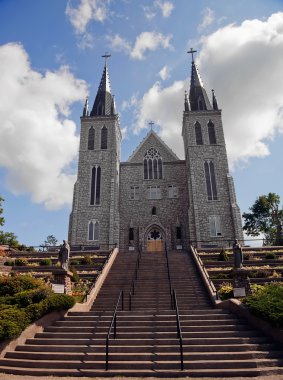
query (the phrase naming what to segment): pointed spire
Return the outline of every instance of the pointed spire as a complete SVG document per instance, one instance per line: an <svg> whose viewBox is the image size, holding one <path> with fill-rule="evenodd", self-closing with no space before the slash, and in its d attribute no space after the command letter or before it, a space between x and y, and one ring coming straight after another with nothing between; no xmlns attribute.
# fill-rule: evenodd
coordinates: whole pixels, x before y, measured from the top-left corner
<svg viewBox="0 0 283 380"><path fill-rule="evenodd" d="M189 103L187 91L185 89L185 96L184 107L185 111L190 111L190 105Z"/></svg>
<svg viewBox="0 0 283 380"><path fill-rule="evenodd" d="M100 83L98 89L97 93L92 110L89 116L96 116L100 115L103 116L108 116L116 114L114 97L112 96L111 91L107 61L107 59L112 55L106 53L101 57L105 58L105 63Z"/></svg>
<svg viewBox="0 0 283 380"><path fill-rule="evenodd" d="M212 91L212 100L213 108L214 110L218 110L218 108L219 110L217 101L213 88Z"/></svg>
<svg viewBox="0 0 283 380"><path fill-rule="evenodd" d="M81 116L85 117L89 116L89 106L88 97L87 95L83 111L83 115Z"/></svg>
<svg viewBox="0 0 283 380"><path fill-rule="evenodd" d="M191 48L191 50L187 52L191 54L192 54L191 73L191 82L190 89L189 98L191 109L192 111L207 110L212 110L212 107L207 96L205 89L203 85L199 74L197 68L195 64L193 55L196 51Z"/></svg>

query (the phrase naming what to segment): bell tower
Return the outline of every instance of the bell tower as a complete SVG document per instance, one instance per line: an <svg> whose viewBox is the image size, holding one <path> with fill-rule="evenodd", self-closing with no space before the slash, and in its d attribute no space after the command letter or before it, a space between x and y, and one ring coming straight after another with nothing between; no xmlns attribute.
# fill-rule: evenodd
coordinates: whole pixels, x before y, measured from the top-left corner
<svg viewBox="0 0 283 380"><path fill-rule="evenodd" d="M243 240L240 210L236 202L233 180L229 172L223 128L221 111L218 106L215 94L212 89L212 103L209 99L203 85L194 60L195 50L191 49L188 53L192 54L191 71L191 80L189 94L185 93L182 134L184 143L189 201L188 213L190 242L199 246L222 246L235 239Z"/></svg>
<svg viewBox="0 0 283 380"><path fill-rule="evenodd" d="M119 211L118 207L119 191L119 176L121 141L121 134L118 115L116 111L114 97L111 93L107 59L110 58L110 54L106 53L102 56L105 60L104 69L93 106L89 113L88 99L86 100L81 119L81 126L78 171L78 176L74 188L73 204L69 224L69 241L71 245L88 245L108 248L108 245L119 244Z"/></svg>

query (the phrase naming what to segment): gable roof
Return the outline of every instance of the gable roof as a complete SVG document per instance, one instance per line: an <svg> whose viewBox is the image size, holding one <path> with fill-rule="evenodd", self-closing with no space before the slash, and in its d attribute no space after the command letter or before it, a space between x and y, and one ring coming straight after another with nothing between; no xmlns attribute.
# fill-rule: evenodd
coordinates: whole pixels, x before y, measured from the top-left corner
<svg viewBox="0 0 283 380"><path fill-rule="evenodd" d="M148 132L148 133L134 151L128 159L127 162L141 162L143 159L145 152L151 147L153 147L159 150L162 157L164 161L173 161L180 160L177 156L159 136L152 130Z"/></svg>

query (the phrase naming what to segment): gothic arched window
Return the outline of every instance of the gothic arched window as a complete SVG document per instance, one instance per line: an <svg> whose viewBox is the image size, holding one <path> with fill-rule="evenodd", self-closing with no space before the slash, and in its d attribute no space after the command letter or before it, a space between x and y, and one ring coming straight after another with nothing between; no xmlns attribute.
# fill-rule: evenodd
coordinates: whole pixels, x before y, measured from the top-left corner
<svg viewBox="0 0 283 380"><path fill-rule="evenodd" d="M99 240L99 222L97 220L93 220L89 222L88 227L88 240L92 241L95 240Z"/></svg>
<svg viewBox="0 0 283 380"><path fill-rule="evenodd" d="M101 130L101 149L107 149L107 145L108 131L106 127L104 126Z"/></svg>
<svg viewBox="0 0 283 380"><path fill-rule="evenodd" d="M199 145L203 145L203 141L202 132L201 126L199 122L196 122L195 125L195 134L196 144Z"/></svg>
<svg viewBox="0 0 283 380"><path fill-rule="evenodd" d="M215 174L214 165L212 161L205 161L204 166L205 170L205 174L207 191L208 200L217 200L218 198L217 194L216 181Z"/></svg>
<svg viewBox="0 0 283 380"><path fill-rule="evenodd" d="M163 175L162 160L162 158L158 150L154 148L150 148L145 154L143 164L144 162L144 179L162 179Z"/></svg>
<svg viewBox="0 0 283 380"><path fill-rule="evenodd" d="M95 135L95 131L93 127L92 126L89 130L88 135L88 150L94 150Z"/></svg>
<svg viewBox="0 0 283 380"><path fill-rule="evenodd" d="M208 130L209 140L210 144L216 144L216 140L215 129L214 125L211 120L208 123Z"/></svg>
<svg viewBox="0 0 283 380"><path fill-rule="evenodd" d="M156 208L154 205L152 208L152 215L156 215Z"/></svg>
<svg viewBox="0 0 283 380"><path fill-rule="evenodd" d="M91 187L91 192L90 201L90 205L96 205L100 204L100 196L101 176L101 170L100 166L95 166L92 168Z"/></svg>

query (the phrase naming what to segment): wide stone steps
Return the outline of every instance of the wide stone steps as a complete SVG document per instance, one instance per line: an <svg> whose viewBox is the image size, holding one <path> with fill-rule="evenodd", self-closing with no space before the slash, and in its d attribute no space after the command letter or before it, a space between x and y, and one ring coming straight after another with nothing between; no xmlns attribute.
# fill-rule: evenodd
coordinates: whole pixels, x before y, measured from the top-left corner
<svg viewBox="0 0 283 380"><path fill-rule="evenodd" d="M246 322L223 310L213 309L191 259L188 255L181 252L170 252L169 257L172 287L176 290L183 338L184 370L180 371L180 350L177 332L175 311L171 309L171 299L165 255L161 253L155 254L142 254L131 301L132 310L129 312L129 292L133 290L132 286L137 255L120 253L89 312L70 312L63 318L17 347L15 351L8 352L5 358L0 361L0 372L38 376L84 376L97 377L118 375L122 376L145 377L151 376L166 377L219 377L252 376L283 373L283 348L249 326ZM119 305L117 317L117 335L115 340L111 332L109 343L109 369L105 372L105 351L106 337L120 290L124 290L124 312Z"/></svg>

